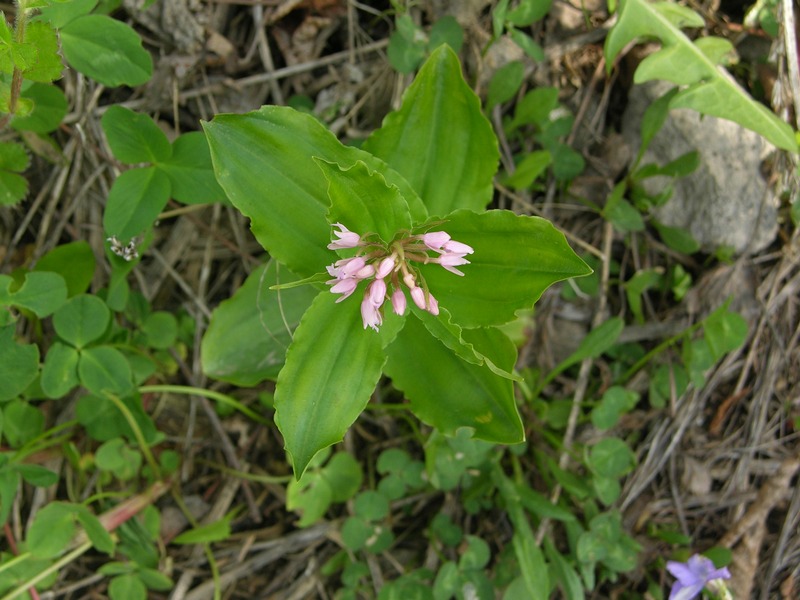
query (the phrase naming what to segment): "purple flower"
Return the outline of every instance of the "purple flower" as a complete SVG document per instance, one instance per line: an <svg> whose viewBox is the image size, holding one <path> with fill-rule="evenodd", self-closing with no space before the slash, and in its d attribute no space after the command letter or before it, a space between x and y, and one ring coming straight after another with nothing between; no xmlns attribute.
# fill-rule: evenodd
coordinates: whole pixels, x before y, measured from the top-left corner
<svg viewBox="0 0 800 600"><path fill-rule="evenodd" d="M340 239L332 241L327 247L332 250L354 248L360 246L361 237L356 233L349 231L345 226L340 223L335 223L334 226L339 228L339 231L332 232Z"/></svg>
<svg viewBox="0 0 800 600"><path fill-rule="evenodd" d="M393 270L395 266L395 256L390 256L383 259L380 263L376 271L376 278L383 279L390 274Z"/></svg>
<svg viewBox="0 0 800 600"><path fill-rule="evenodd" d="M731 575L727 568L717 569L711 560L704 556L695 554L684 563L669 560L666 565L667 570L677 579L672 588L668 600L691 600L700 594L705 586L714 580L729 579Z"/></svg>
<svg viewBox="0 0 800 600"><path fill-rule="evenodd" d="M451 253L464 255L465 254L472 254L474 251L472 247L466 244L453 240L448 240L443 246L444 250Z"/></svg>
<svg viewBox="0 0 800 600"><path fill-rule="evenodd" d="M464 258L464 254L456 253L446 253L434 260L437 262L447 270L459 276L464 276L464 273L454 267L462 265L470 264L469 261Z"/></svg>

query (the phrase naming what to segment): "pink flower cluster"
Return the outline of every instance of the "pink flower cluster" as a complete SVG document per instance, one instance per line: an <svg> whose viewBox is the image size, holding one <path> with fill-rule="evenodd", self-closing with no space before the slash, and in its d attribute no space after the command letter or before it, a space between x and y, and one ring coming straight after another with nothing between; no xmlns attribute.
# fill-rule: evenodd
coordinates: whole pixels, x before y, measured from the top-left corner
<svg viewBox="0 0 800 600"><path fill-rule="evenodd" d="M395 314L402 315L406 312L407 302L403 287L408 288L412 301L421 309L435 315L439 314L438 302L430 292L423 278L413 263L434 263L461 277L465 274L456 267L469 264L465 256L474 252L470 246L454 240L444 231L429 232L418 235L409 235L393 242L388 246L381 242L368 241L371 236L362 236L349 230L340 223L335 223L334 240L327 247L332 250L358 248L358 254L354 257L341 259L326 268L332 279L327 282L331 286L331 292L341 295L337 303L352 295L362 280L371 280L366 288L361 305L361 312L364 328L370 327L377 331L383 320L382 310L385 300L389 297Z"/></svg>

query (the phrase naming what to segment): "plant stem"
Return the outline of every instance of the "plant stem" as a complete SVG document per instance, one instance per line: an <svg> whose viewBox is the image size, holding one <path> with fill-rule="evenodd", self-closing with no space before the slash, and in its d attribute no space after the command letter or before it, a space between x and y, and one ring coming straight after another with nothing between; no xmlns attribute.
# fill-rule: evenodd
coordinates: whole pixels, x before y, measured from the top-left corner
<svg viewBox="0 0 800 600"><path fill-rule="evenodd" d="M88 541L65 555L57 561L5 595L0 600L12 600L27 592L39 582L45 579L52 573L57 572L63 567L75 560L90 549L93 545Z"/></svg>
<svg viewBox="0 0 800 600"><path fill-rule="evenodd" d="M164 385L155 385L143 386L139 388L139 393L155 393L160 392L202 396L219 402L235 409L257 422L266 425L272 423L234 398L228 395L210 390L188 386L174 385Z"/></svg>
<svg viewBox="0 0 800 600"><path fill-rule="evenodd" d="M135 418L128 408L121 399L113 394L105 393L106 397L112 401L123 415L131 428L143 454L151 469L155 479L161 479L161 475L159 466L151 452L142 432Z"/></svg>

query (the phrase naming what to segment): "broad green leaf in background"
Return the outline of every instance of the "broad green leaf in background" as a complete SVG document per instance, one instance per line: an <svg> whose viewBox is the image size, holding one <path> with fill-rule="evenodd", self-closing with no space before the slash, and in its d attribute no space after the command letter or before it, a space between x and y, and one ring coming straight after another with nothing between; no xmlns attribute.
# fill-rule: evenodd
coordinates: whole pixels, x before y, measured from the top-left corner
<svg viewBox="0 0 800 600"><path fill-rule="evenodd" d="M51 502L42 508L36 515L28 531L27 540L28 549L35 557L46 558L52 558L64 552L69 546L70 542L77 532L74 506L63 502Z"/></svg>
<svg viewBox="0 0 800 600"><path fill-rule="evenodd" d="M57 129L67 112L68 104L63 91L58 87L41 83L34 83L22 91L22 97L30 100L33 104L33 111L25 116L15 115L11 121L11 125L14 129L30 131L37 133L48 133Z"/></svg>
<svg viewBox="0 0 800 600"><path fill-rule="evenodd" d="M151 55L142 46L142 41L134 30L125 24L105 15L87 15L76 18L60 29L60 34L63 54L72 67L102 84L113 87L123 85L134 87L147 82L152 74L153 63Z"/></svg>
<svg viewBox="0 0 800 600"><path fill-rule="evenodd" d="M388 349L388 361L385 369L396 387L402 391L409 400L415 415L450 436L461 428L473 429L475 438L501 443L517 443L524 439L523 428L516 408L511 381L495 374L487 367L466 362L437 340L414 315L408 315L403 329ZM503 334L493 328L463 331L464 338L500 368L511 371L516 358L516 349Z"/></svg>
<svg viewBox="0 0 800 600"><path fill-rule="evenodd" d="M275 290L268 289L274 285L296 281L297 277L277 261L272 260L254 271L231 298L221 303L214 311L201 345L201 360L204 372L214 378L247 387L252 386L266 379L275 379L284 363L285 355L292 338L292 333L314 298L319 291L309 285Z"/></svg>
<svg viewBox="0 0 800 600"><path fill-rule="evenodd" d="M112 600L145 600L147 597L147 588L141 579L135 573L128 573L113 577L109 583L108 590L109 595Z"/></svg>
<svg viewBox="0 0 800 600"><path fill-rule="evenodd" d="M101 119L101 124L114 156L123 163L132 164L165 161L169 159L172 152L169 141L164 133L148 115L138 113L119 105L111 105Z"/></svg>
<svg viewBox="0 0 800 600"><path fill-rule="evenodd" d="M513 9L507 11L505 17L507 21L518 27L526 27L544 18L548 13L551 6L552 0L520 0L517 6Z"/></svg>
<svg viewBox="0 0 800 600"><path fill-rule="evenodd" d="M405 93L401 110L387 115L381 128L372 133L364 145L365 149L382 159L404 176L423 200L432 215L442 216L458 208L482 210L492 198L492 180L496 170L499 157L497 142L490 125L481 111L479 99L464 81L457 55L447 46L440 46L425 63L414 81Z"/></svg>
<svg viewBox="0 0 800 600"><path fill-rule="evenodd" d="M96 262L91 246L86 241L77 241L60 245L51 250L38 260L34 268L35 271L50 272L56 273L62 276L66 283L68 298L87 291L93 278Z"/></svg>
<svg viewBox="0 0 800 600"><path fill-rule="evenodd" d="M115 180L109 193L103 218L104 229L107 235L116 237L123 243L140 234L152 225L166 205L170 195L170 180L164 173L155 167L135 168L124 172Z"/></svg>
<svg viewBox="0 0 800 600"><path fill-rule="evenodd" d="M605 391L598 405L592 410L591 417L592 423L599 429L604 430L613 427L617 422L622 414L631 410L638 402L639 396L635 391L629 390L619 386L612 386Z"/></svg>
<svg viewBox="0 0 800 600"><path fill-rule="evenodd" d="M601 440L590 448L586 465L599 476L611 478L619 478L632 470L636 463L636 458L629 446L620 438L609 437Z"/></svg>
<svg viewBox="0 0 800 600"><path fill-rule="evenodd" d="M407 202L414 221L422 221L428 216L424 205L405 179L374 156L352 147L345 147L314 117L283 107L268 106L244 115L217 115L212 122L204 123L217 179L233 205L251 220L251 228L256 238L271 255L303 278L321 272L335 257L327 247L332 233L325 217L329 202L327 194L328 183L319 167L315 164L314 156L347 168L360 159L371 169L382 173L388 185L395 185Z"/></svg>
<svg viewBox="0 0 800 600"><path fill-rule="evenodd" d="M26 178L18 174L24 172L30 164L30 159L24 147L16 142L0 142L0 206L14 204L24 198L28 190L28 182Z"/></svg>
<svg viewBox="0 0 800 600"><path fill-rule="evenodd" d="M542 175L546 172L547 168L552 164L552 158L550 153L546 150L539 150L526 154L516 167L515 171L504 179L503 183L517 190L527 189Z"/></svg>
<svg viewBox="0 0 800 600"><path fill-rule="evenodd" d="M15 324L0 328L0 383L0 401L10 400L22 393L35 378L38 372L39 354L38 346L34 344L20 344L14 340Z"/></svg>
<svg viewBox="0 0 800 600"><path fill-rule="evenodd" d="M365 407L378 381L385 358L382 349L382 338L375 331L363 329L359 302L354 300L337 303L334 294L320 293L308 309L300 322L286 356L286 364L278 376L275 398L275 421L283 436L296 476L301 476L309 462L318 451L339 441Z"/></svg>
<svg viewBox="0 0 800 600"><path fill-rule="evenodd" d="M231 534L231 529L230 524L236 513L232 512L221 519L210 524L199 526L184 532L174 539L172 543L181 544L194 544L207 543L226 540Z"/></svg>
<svg viewBox="0 0 800 600"><path fill-rule="evenodd" d="M720 359L725 354L742 346L747 338L748 326L746 320L737 313L728 311L727 307L715 311L704 321L704 337L710 349L715 360Z"/></svg>
<svg viewBox="0 0 800 600"><path fill-rule="evenodd" d="M96 396L84 396L78 400L75 410L76 417L87 432L93 439L102 442L124 435L131 441L137 441L129 424L117 406L108 398ZM151 418L144 410L140 398L136 395L123 397L121 400L133 417L148 444L157 441L159 435Z"/></svg>
<svg viewBox="0 0 800 600"><path fill-rule="evenodd" d="M12 292L13 282L11 277L4 275L0 275L0 306L5 305L15 306L29 310L36 314L40 319L48 316L60 308L66 300L67 294L67 287L63 277L53 272L34 272L25 273L25 281L19 288Z"/></svg>
<svg viewBox="0 0 800 600"><path fill-rule="evenodd" d="M547 287L558 281L590 274L592 270L571 250L564 236L549 222L541 218L517 215L509 211L494 210L482 213L461 210L446 216L441 228L449 233L452 238L473 247L474 251L469 257L471 264L463 266L464 277L457 276L436 265L424 265L421 270L440 305L450 311L454 322L465 327L497 325L513 321L517 310L531 307Z"/></svg>
<svg viewBox="0 0 800 600"><path fill-rule="evenodd" d="M606 38L605 51L607 66L611 68L619 52L632 41L644 38L658 38L662 43L662 49L644 59L634 74L634 82L641 83L654 79L661 79L688 86L677 93L669 103L670 108L689 108L701 113L733 121L760 134L777 147L793 152L799 149L791 127L764 106L752 99L717 63L725 49L723 43L713 39L708 42L692 43L679 28L684 26L701 27L705 24L701 17L689 9L670 2L649 2L645 0L621 0L617 21Z"/></svg>
<svg viewBox="0 0 800 600"><path fill-rule="evenodd" d="M208 203L217 202L225 198L225 194L215 178L207 141L202 132L189 132L179 136L173 143L171 155L167 159L159 161L156 166L168 176L172 185L172 197L181 202L187 204Z"/></svg>
<svg viewBox="0 0 800 600"><path fill-rule="evenodd" d="M110 320L110 311L104 302L98 297L93 295L83 294L72 298L53 315L53 325L59 337L73 346L80 349L101 337L108 327Z"/></svg>
<svg viewBox="0 0 800 600"><path fill-rule="evenodd" d="M363 162L358 161L352 167L346 168L320 160L316 161L328 182L328 194L331 204L328 214L330 223L340 222L349 229L360 234L375 233L388 245L400 230L411 230L411 219L407 203L396 187L389 187L381 174L370 170Z"/></svg>

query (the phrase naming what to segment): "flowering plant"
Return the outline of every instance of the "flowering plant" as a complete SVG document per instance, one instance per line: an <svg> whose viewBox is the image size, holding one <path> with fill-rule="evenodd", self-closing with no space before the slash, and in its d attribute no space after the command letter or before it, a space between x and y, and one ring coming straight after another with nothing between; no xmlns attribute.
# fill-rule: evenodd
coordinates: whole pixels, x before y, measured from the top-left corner
<svg viewBox="0 0 800 600"><path fill-rule="evenodd" d="M217 178L235 207L250 218L253 234L273 258L303 280L263 292L264 312L297 308L287 295L298 282L318 286L319 292L303 304L304 313L292 336L276 383L275 418L298 478L318 451L338 441L365 407L383 372L409 401L411 410L421 419L448 434L467 427L479 438L500 443L519 443L525 436L513 393L515 346L497 327L515 319L518 310L529 309L548 286L560 280L588 274L591 270L570 248L563 235L544 219L485 208L492 198L492 181L499 160L497 141L474 93L463 80L457 56L445 45L434 51L405 95L401 110L390 114L360 149L343 145L316 119L288 108L269 106L245 115L218 115L205 126ZM204 364L211 364L220 347L204 340Z"/></svg>
<svg viewBox="0 0 800 600"><path fill-rule="evenodd" d="M669 560L666 565L667 569L676 579L670 592L669 600L691 600L696 597L706 588L711 589L720 599L731 599L730 595L723 581L725 579L730 579L731 575L727 568L716 568L712 560L704 556L695 554L684 563Z"/></svg>

